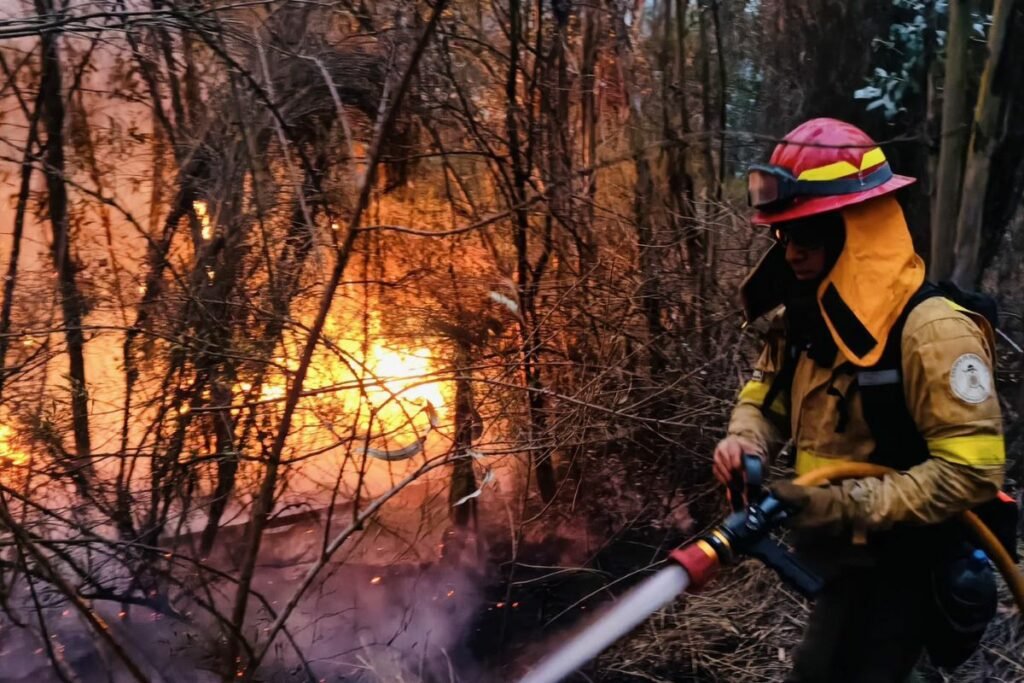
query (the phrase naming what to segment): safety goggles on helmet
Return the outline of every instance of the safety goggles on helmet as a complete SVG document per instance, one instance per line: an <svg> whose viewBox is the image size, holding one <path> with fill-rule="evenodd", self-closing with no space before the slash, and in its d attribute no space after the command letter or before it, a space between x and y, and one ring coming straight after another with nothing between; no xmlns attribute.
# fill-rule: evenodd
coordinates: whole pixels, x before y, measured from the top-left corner
<svg viewBox="0 0 1024 683"><path fill-rule="evenodd" d="M857 193L878 187L892 178L893 174L887 162L883 162L870 172L832 179L805 179L796 177L786 168L768 164L756 164L751 166L748 172L748 201L752 207L761 211L769 212L783 208L799 197L821 197Z"/></svg>

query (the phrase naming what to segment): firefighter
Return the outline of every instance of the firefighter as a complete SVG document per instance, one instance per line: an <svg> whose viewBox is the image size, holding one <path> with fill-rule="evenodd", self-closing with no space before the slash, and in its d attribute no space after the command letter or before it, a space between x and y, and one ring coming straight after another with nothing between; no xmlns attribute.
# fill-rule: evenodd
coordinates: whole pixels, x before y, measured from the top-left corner
<svg viewBox="0 0 1024 683"><path fill-rule="evenodd" d="M733 409L726 436L714 451L713 472L724 484L739 466L743 452L769 458L787 438L792 441L797 475L840 461L870 461L896 468L899 473L812 488L779 481L772 492L800 512L792 519L797 549L827 580L816 600L803 641L795 650L788 682L901 682L911 675L928 639L932 576L959 535L947 519L995 496L1002 486L1005 455L1000 412L993 379L994 345L991 326L985 318L925 284L925 266L914 250L902 210L892 193L915 180L892 172L882 149L857 127L825 117L799 125L775 149L769 164L752 166L747 179L754 225L767 228L776 241L740 289L747 320L769 316L767 343Z"/></svg>

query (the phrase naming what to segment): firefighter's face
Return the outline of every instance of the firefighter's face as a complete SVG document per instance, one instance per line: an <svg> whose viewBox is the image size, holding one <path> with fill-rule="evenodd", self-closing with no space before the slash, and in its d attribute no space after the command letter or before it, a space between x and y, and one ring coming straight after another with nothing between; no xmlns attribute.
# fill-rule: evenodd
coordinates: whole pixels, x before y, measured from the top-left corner
<svg viewBox="0 0 1024 683"><path fill-rule="evenodd" d="M824 275L826 259L826 249L822 246L804 246L790 240L786 245L785 258L799 281L812 281L818 279Z"/></svg>
<svg viewBox="0 0 1024 683"><path fill-rule="evenodd" d="M774 238L785 247L785 258L799 281L813 281L824 277L838 256L844 240L843 223L841 215L837 213L828 213L779 224L774 227Z"/></svg>

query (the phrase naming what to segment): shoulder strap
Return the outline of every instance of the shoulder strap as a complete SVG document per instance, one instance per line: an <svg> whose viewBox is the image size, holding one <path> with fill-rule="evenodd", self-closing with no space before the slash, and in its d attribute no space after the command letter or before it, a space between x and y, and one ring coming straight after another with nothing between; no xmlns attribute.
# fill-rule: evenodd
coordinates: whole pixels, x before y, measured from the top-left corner
<svg viewBox="0 0 1024 683"><path fill-rule="evenodd" d="M926 282L911 298L890 331L882 356L874 366L858 371L856 381L861 394L864 417L877 446L871 457L872 462L903 470L925 461L929 454L926 442L919 432L907 405L904 389L902 371L902 337L907 319L914 308L926 300L943 294L939 288Z"/></svg>
<svg viewBox="0 0 1024 683"><path fill-rule="evenodd" d="M777 421L782 417L772 412L770 408L781 393L789 391L792 385L800 349L786 338L781 366L772 379L762 403L761 410L763 415L773 421Z"/></svg>

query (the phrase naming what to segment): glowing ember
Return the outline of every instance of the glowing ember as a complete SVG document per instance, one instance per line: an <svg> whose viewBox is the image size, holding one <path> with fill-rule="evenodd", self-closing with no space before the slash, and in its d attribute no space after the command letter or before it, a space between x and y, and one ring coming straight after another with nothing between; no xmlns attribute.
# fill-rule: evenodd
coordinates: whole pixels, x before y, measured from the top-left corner
<svg viewBox="0 0 1024 683"><path fill-rule="evenodd" d="M499 602L494 605L498 608L502 608L505 606L505 602Z"/></svg>
<svg viewBox="0 0 1024 683"><path fill-rule="evenodd" d="M213 234L212 224L208 212L208 206L206 202L201 200L197 200L193 202L193 208L201 223L201 227L202 238L207 241L211 239Z"/></svg>
<svg viewBox="0 0 1024 683"><path fill-rule="evenodd" d="M382 579L382 577L378 576L374 576L370 581L371 584L376 585L381 583Z"/></svg>

